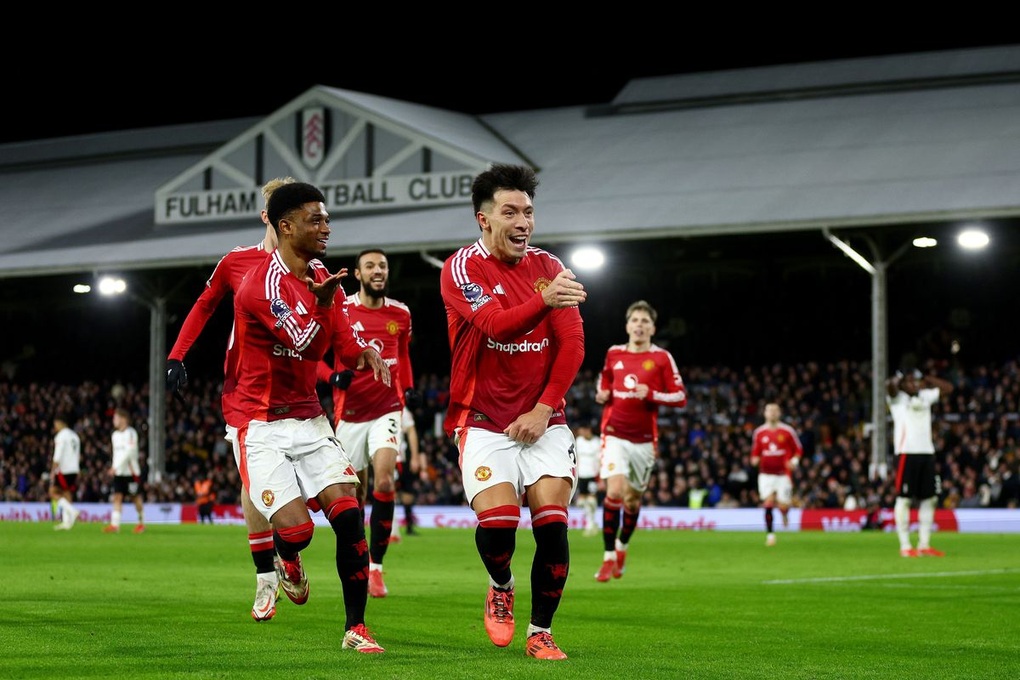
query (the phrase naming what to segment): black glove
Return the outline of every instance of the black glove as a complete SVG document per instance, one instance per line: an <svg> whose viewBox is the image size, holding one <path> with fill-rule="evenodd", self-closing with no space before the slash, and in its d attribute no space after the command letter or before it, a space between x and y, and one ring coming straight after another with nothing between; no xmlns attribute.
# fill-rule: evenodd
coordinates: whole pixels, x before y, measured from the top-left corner
<svg viewBox="0 0 1020 680"><path fill-rule="evenodd" d="M407 388L404 392L405 406L410 409L414 409L420 407L422 402L421 395L412 388Z"/></svg>
<svg viewBox="0 0 1020 680"><path fill-rule="evenodd" d="M187 373L184 364L178 360L171 359L167 361L166 382L166 390L172 393L176 393L187 384Z"/></svg>
<svg viewBox="0 0 1020 680"><path fill-rule="evenodd" d="M330 383L335 387L342 390L346 390L349 386L353 378L354 374L353 370L348 369L341 372L333 372L330 378Z"/></svg>

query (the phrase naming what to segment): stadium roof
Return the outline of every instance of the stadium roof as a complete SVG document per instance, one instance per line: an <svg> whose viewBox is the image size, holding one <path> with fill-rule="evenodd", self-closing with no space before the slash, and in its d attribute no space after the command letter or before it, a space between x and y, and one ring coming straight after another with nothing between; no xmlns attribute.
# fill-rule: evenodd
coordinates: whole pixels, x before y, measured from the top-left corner
<svg viewBox="0 0 1020 680"><path fill-rule="evenodd" d="M288 139L301 112L316 108L332 112L334 141L360 150L334 150L326 162L344 178L407 176L409 164L427 171L474 172L493 161L530 163L539 170L538 226L534 241L538 246L592 239L608 241L839 228L871 229L963 219L1017 217L1020 205L1020 47L994 47L632 80L611 102L596 107L573 107L472 116L342 89L316 87L264 118L148 129L0 145L0 203L7 207L0 251L0 277L11 278L110 269L149 269L213 264L233 246L257 241L262 227L250 217L171 224L157 224L159 194L252 189L269 177L286 174L311 181L334 179L304 165ZM476 235L469 199L411 209L347 211L339 216L340 234L331 256L380 245L391 252L450 251ZM354 141L354 132L368 128L374 135Z"/></svg>

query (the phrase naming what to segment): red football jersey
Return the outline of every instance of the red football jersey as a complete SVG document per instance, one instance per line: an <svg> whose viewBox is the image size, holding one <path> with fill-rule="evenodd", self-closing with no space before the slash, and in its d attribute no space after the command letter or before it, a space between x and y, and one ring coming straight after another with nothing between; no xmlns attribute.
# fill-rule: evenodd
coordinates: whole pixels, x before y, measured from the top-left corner
<svg viewBox="0 0 1020 680"><path fill-rule="evenodd" d="M246 420L270 421L287 418L312 418L324 413L316 391L316 368L329 348L346 358L356 355L367 346L353 333L339 301L328 308L320 307L304 282L288 270L277 250L249 272L234 295L234 340L238 354L236 404ZM330 275L319 260L312 260L309 267L311 275L317 282Z"/></svg>
<svg viewBox="0 0 1020 680"><path fill-rule="evenodd" d="M375 379L371 371L356 372L347 390L333 389L335 422L366 422L403 409L404 390L413 387L413 377L409 349L412 327L410 309L404 304L386 296L381 307L374 310L362 304L359 292L346 297L344 305L352 327L362 340L379 352L389 368L392 376L392 383L390 387ZM334 356L334 365L325 364L319 371L319 378L327 381L332 372L352 368Z"/></svg>
<svg viewBox="0 0 1020 680"><path fill-rule="evenodd" d="M245 274L255 266L265 260L268 254L261 241L258 245L237 247L221 258L207 282L205 289L196 301L183 323L177 339L167 358L182 361L223 299L235 293ZM233 402L233 392L236 386L237 353L234 349L233 330L227 344L221 402L224 420L229 425L238 427L246 421Z"/></svg>
<svg viewBox="0 0 1020 680"><path fill-rule="evenodd" d="M604 404L601 425L601 433L636 443L657 442L657 419L660 406L682 407L686 405L687 397L683 381L673 357L668 351L654 344L645 352L629 352L626 344L612 345L607 351L604 364L597 381L598 388L610 391L609 400ZM641 384L649 386L647 397L639 398L634 389Z"/></svg>
<svg viewBox="0 0 1020 680"><path fill-rule="evenodd" d="M795 429L784 422L780 422L773 428L763 424L755 429L752 436L753 441L751 454L751 458L759 458L759 472L764 474L783 475L791 476L786 462L795 457L800 458L803 454L802 444Z"/></svg>
<svg viewBox="0 0 1020 680"><path fill-rule="evenodd" d="M552 309L545 304L540 293L564 267L558 258L538 248L529 247L524 258L516 264L508 264L491 255L480 238L475 244L461 248L445 261L441 274L441 291L447 313L451 358L450 401L445 422L446 431L450 437L457 427L469 424L501 433L518 417L542 403L555 409L548 424L565 424L564 398L578 372L584 357L584 334L579 308Z"/></svg>

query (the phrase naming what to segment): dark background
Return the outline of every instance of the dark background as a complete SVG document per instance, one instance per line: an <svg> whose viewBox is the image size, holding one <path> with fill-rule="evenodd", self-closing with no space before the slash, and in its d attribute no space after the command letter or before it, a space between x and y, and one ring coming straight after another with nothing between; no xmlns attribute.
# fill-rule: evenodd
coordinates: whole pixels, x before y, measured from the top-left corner
<svg viewBox="0 0 1020 680"><path fill-rule="evenodd" d="M743 12L737 18L727 7L711 18L703 8L680 17L659 16L644 8L614 8L603 17L566 15L559 27L555 16L461 18L481 23L467 29L445 12L394 25L392 16L356 20L349 15L366 10L347 7L326 26L317 26L287 8L278 8L297 33L279 36L266 24L243 29L244 17L164 17L140 29L98 25L90 18L88 31L44 17L45 36L32 31L11 31L0 46L0 57L7 66L0 75L7 99L0 131L0 143L150 127L266 116L318 84L352 90L473 114L609 103L632 78L1016 44L1017 32L981 21L976 29L968 29L965 19L954 16L949 30L919 30L912 20L898 30L895 17L883 16L880 22L862 12L863 27L853 27L853 17L843 16L816 32L769 9L760 21Z"/></svg>
<svg viewBox="0 0 1020 680"><path fill-rule="evenodd" d="M660 313L655 341L671 350L681 368L697 365L753 366L810 361L869 360L872 353L872 278L815 230L787 233L606 242L607 261L602 271L579 274L590 294L581 310L586 330L586 369L599 370L607 345L626 341L624 313L628 304L646 298ZM902 226L834 232L871 260L869 238L886 258L921 231L939 236L937 249L908 249L888 266L889 370L905 361L931 358L957 361L964 367L1020 356L1015 327L1020 314L1020 230L1015 222L987 222L993 244L983 252L963 252L953 240L961 224ZM147 381L150 308L129 299L73 295L69 290L81 275L4 280L0 297L4 368L20 380L71 380L117 378L139 383ZM416 375L449 372L446 320L438 288L439 270L414 253L391 253L391 296L409 304L413 317L412 359ZM213 267L127 272L132 287L170 289L167 352L172 346L183 320L211 272ZM191 374L221 377L224 350L231 323L231 305L223 304L185 360ZM542 244L539 222L533 242L567 259L576 244ZM353 254L325 259L329 268L353 267ZM353 274L345 289L354 291ZM451 253L432 252L442 260Z"/></svg>

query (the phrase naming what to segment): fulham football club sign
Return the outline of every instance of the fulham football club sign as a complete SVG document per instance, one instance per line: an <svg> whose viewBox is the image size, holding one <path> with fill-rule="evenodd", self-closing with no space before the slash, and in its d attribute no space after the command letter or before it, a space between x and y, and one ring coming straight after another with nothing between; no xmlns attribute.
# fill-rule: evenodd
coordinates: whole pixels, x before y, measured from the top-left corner
<svg viewBox="0 0 1020 680"><path fill-rule="evenodd" d="M324 193L330 213L391 211L470 203L472 179L493 161L505 161L515 154L471 116L325 87L315 87L223 146L156 190L155 223L165 225L257 219L263 205L261 186L273 177L290 177L317 185Z"/></svg>

